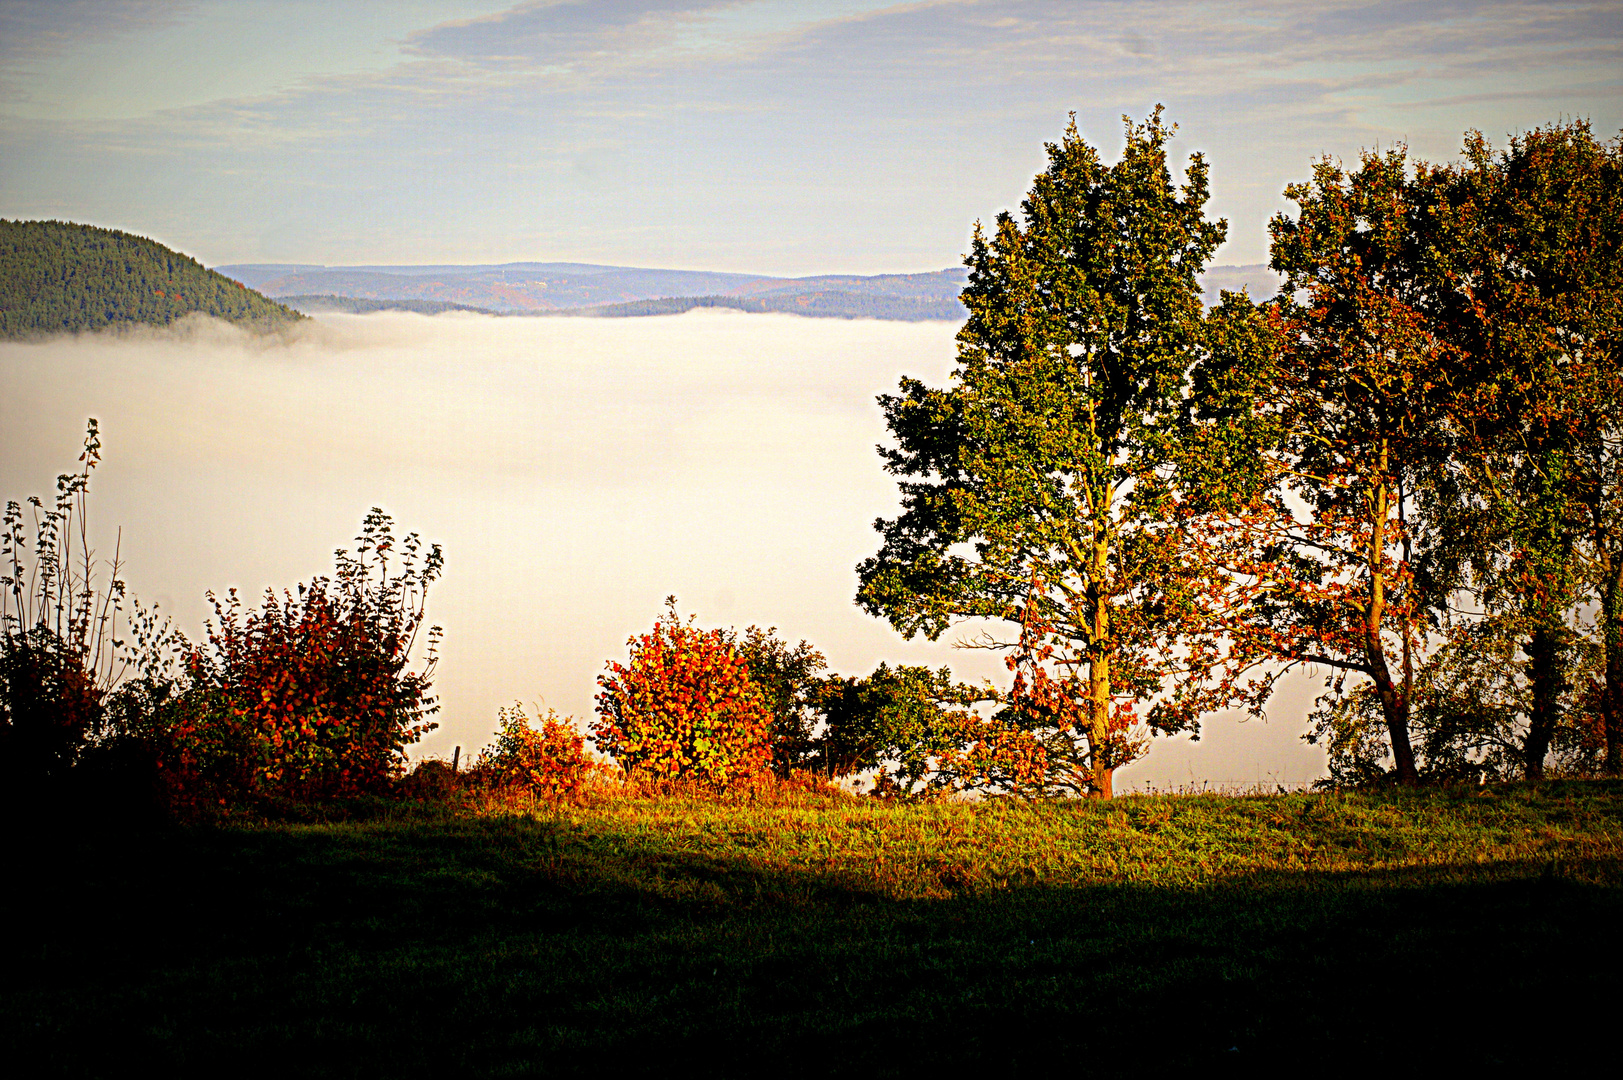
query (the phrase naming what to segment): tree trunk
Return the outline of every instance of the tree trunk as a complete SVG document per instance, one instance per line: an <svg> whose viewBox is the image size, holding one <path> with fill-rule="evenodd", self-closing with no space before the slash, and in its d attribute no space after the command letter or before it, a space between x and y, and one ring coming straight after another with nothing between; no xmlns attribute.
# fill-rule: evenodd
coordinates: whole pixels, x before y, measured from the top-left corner
<svg viewBox="0 0 1623 1080"><path fill-rule="evenodd" d="M1529 660L1529 678L1531 685L1531 703L1529 711L1529 729L1524 745L1524 766L1526 780L1542 780L1544 775L1544 765L1557 723L1562 676L1560 630L1554 627L1541 626L1532 633L1524 648Z"/></svg>
<svg viewBox="0 0 1623 1080"><path fill-rule="evenodd" d="M1409 700L1392 682L1386 662L1384 650L1377 641L1368 647L1370 666L1377 694L1388 731L1398 782L1407 785L1419 783L1419 778L1409 732Z"/></svg>
<svg viewBox="0 0 1623 1080"><path fill-rule="evenodd" d="M1369 602L1365 612L1364 636L1366 657L1388 731L1398 783L1408 785L1417 784L1419 779L1409 734L1409 716L1410 702L1406 693L1399 691L1392 681L1382 641L1382 628L1386 605L1384 564L1385 548L1385 530L1389 506L1390 493L1383 482L1376 486L1372 500L1372 525L1368 553L1368 568L1370 576ZM1386 468L1386 458L1383 452L1381 466Z"/></svg>
<svg viewBox="0 0 1623 1080"><path fill-rule="evenodd" d="M1605 676L1601 699L1601 706L1605 744L1604 771L1609 775L1616 776L1623 773L1623 557L1619 557L1601 584L1601 628L1603 640Z"/></svg>
<svg viewBox="0 0 1623 1080"><path fill-rule="evenodd" d="M1092 748L1092 785L1089 794L1092 798L1108 799L1113 797L1113 768L1110 762L1108 725L1111 705L1109 659L1107 654L1095 657L1090 666L1090 707L1091 721L1090 740Z"/></svg>
<svg viewBox="0 0 1623 1080"><path fill-rule="evenodd" d="M1092 775L1090 798L1108 799L1113 797L1113 767L1109 745L1109 723L1112 703L1110 660L1110 621L1104 584L1108 575L1109 535L1102 531L1095 536L1091 569L1092 575L1093 632L1089 671L1090 710L1090 732Z"/></svg>

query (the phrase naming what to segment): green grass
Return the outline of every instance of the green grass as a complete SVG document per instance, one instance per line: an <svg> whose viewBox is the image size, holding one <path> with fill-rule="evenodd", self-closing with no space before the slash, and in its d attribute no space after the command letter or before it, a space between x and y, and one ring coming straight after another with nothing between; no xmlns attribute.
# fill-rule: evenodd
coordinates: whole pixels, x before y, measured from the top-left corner
<svg viewBox="0 0 1623 1080"><path fill-rule="evenodd" d="M122 1074L139 1060L170 1071L387 1076L668 1071L682 1064L721 1073L944 1072L1196 1067L1330 1069L1550 1065L1608 1042L1623 950L1623 784L1570 782L1516 787L1336 795L1132 797L1109 803L887 805L853 798L786 806L639 800L505 817L389 811L370 821L140 831L83 827L21 848L8 900L15 942L0 1032L40 1072Z"/></svg>

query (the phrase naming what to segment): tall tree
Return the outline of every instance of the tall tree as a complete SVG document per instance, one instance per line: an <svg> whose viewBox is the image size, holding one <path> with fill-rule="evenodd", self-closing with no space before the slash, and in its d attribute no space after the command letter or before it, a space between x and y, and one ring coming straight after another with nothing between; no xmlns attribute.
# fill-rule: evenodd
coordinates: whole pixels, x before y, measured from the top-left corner
<svg viewBox="0 0 1623 1080"><path fill-rule="evenodd" d="M1260 390L1262 404L1281 418L1285 433L1274 464L1283 485L1268 539L1274 588L1263 608L1276 652L1288 664L1324 664L1338 686L1348 673L1369 678L1384 718L1397 778L1409 784L1419 779L1408 728L1415 667L1427 611L1446 601L1446 589L1417 577L1414 511L1417 490L1447 451L1442 420L1455 393L1453 350L1439 335L1426 296L1424 197L1410 175L1404 149L1365 154L1355 172L1327 159L1315 166L1311 181L1285 189L1299 209L1295 218L1281 214L1271 222L1272 266L1286 277L1275 311L1280 343L1277 364Z"/></svg>
<svg viewBox="0 0 1623 1080"><path fill-rule="evenodd" d="M881 450L888 471L899 476L904 512L875 526L885 537L880 553L860 564L859 604L910 637L921 631L933 640L958 620L987 620L1008 632L984 634L977 644L1003 650L1016 675L1007 713L1039 737L1047 760L1037 790L1112 795L1114 770L1143 751L1135 734L1139 713L1157 731L1190 730L1203 710L1259 697L1265 687L1239 679L1244 663L1212 616L1224 606L1231 580L1214 569L1188 526L1193 508L1176 481L1187 447L1179 436L1189 371L1204 347L1205 329L1197 277L1226 233L1226 222L1206 220L1207 165L1193 154L1181 189L1173 186L1165 148L1172 133L1157 110L1142 126L1128 122L1122 159L1108 167L1071 123L1015 217L1000 213L991 238L975 226L956 371L945 390L904 378L898 395L879 398L897 446Z"/></svg>
<svg viewBox="0 0 1623 1080"><path fill-rule="evenodd" d="M1489 180L1491 256L1481 278L1491 289L1483 299L1525 359L1515 398L1541 427L1553 428L1563 483L1557 507L1581 504L1588 548L1590 596L1598 602L1605 672L1601 704L1606 740L1606 769L1613 774L1623 771L1623 138L1600 144L1585 120L1535 130L1515 139L1503 155L1492 159L1480 134L1467 143L1476 174ZM1542 769L1541 745L1529 751L1529 770Z"/></svg>
<svg viewBox="0 0 1623 1080"><path fill-rule="evenodd" d="M1604 678L1600 699L1605 739L1605 770L1611 775L1623 774L1623 418L1623 379L1614 327L1608 367L1597 377L1590 407L1594 422L1582 462L1582 488L1589 517L1592 582L1599 602Z"/></svg>
<svg viewBox="0 0 1623 1080"><path fill-rule="evenodd" d="M1619 144L1601 145L1583 120L1528 131L1497 154L1479 132L1467 134L1464 167L1437 175L1436 238L1430 249L1437 279L1436 304L1470 371L1471 393L1462 398L1457 425L1463 441L1453 467L1465 497L1455 501L1451 533L1467 552L1489 609L1517 626L1531 690L1523 750L1526 776L1539 778L1560 719L1558 705L1567 687L1567 660L1576 635L1571 615L1586 597L1598 602L1607 664L1606 688L1601 697L1610 771L1619 769L1623 690L1623 396L1619 392L1619 317L1623 299L1623 224Z"/></svg>

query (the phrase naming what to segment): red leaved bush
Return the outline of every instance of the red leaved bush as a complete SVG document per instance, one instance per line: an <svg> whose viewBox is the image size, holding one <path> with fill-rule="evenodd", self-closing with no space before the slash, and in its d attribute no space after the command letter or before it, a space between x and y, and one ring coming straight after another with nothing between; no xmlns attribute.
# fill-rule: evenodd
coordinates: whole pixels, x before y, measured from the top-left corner
<svg viewBox="0 0 1623 1080"><path fill-rule="evenodd" d="M206 646L192 650L186 664L189 685L173 710L160 766L178 802L195 801L198 796L272 795L299 798L351 795L379 791L405 770L405 748L435 726L426 719L437 709L429 693L439 628L430 628L428 653L421 671L407 669L422 622L427 589L439 574L443 560L436 544L419 563L420 540L412 533L396 546L390 518L376 507L365 519L356 552L338 551L336 580L318 578L293 593L267 591L261 611L244 611L233 589L224 605L213 597L217 621L209 624Z"/></svg>
<svg viewBox="0 0 1623 1080"><path fill-rule="evenodd" d="M598 748L611 755L634 777L658 780L692 780L721 787L764 771L771 758L772 715L763 693L750 679L748 664L721 630L703 631L678 619L674 597L667 599L667 611L650 632L629 638L629 664L607 663L609 674L601 675L594 735Z"/></svg>

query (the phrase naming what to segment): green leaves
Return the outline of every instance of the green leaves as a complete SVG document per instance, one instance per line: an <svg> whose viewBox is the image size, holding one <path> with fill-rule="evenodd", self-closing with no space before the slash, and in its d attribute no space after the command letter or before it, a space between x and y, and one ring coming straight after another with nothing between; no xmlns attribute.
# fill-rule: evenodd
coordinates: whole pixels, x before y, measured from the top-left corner
<svg viewBox="0 0 1623 1080"><path fill-rule="evenodd" d="M1587 601L1598 601L1602 624L1617 622L1605 595L1623 579L1623 463L1618 416L1623 413L1623 377L1618 364L1623 290L1623 143L1600 144L1583 121L1532 130L1495 154L1479 133L1467 135L1465 167L1432 175L1438 196L1433 214L1440 317L1465 356L1468 392L1454 418L1459 446L1434 509L1446 538L1438 549L1469 575L1480 606L1502 627L1515 627L1528 667L1540 673L1528 695L1526 769L1537 776L1560 723L1557 704L1565 692L1564 670L1583 621L1576 613ZM1599 693L1601 711L1609 717L1609 766L1623 768L1623 648L1619 648L1612 693Z"/></svg>
<svg viewBox="0 0 1623 1080"><path fill-rule="evenodd" d="M1217 642L1229 581L1209 565L1182 480L1198 476L1190 464L1213 447L1215 427L1191 442L1186 399L1190 369L1203 354L1208 336L1196 277L1226 233L1225 223L1206 221L1207 167L1195 154L1180 191L1172 186L1164 148L1171 135L1158 110L1143 124L1128 123L1121 161L1107 167L1071 124L1022 205L1021 220L1000 214L990 237L977 225L972 241L958 367L945 390L904 379L899 394L879 399L896 445L881 451L887 470L900 478L903 513L876 526L885 539L880 552L860 565L859 604L905 633L937 637L959 619L998 619L1019 629L1013 641L985 641L1027 668L1008 705L1040 717L1055 743L1047 759L1080 761L1093 791L1108 793L1110 772L1123 758L1116 702L1161 702L1147 714L1175 729L1190 724L1189 702L1204 700L1215 670L1238 660ZM1072 709L1017 700L1039 686L1068 688ZM1233 689L1233 671L1214 680Z"/></svg>

